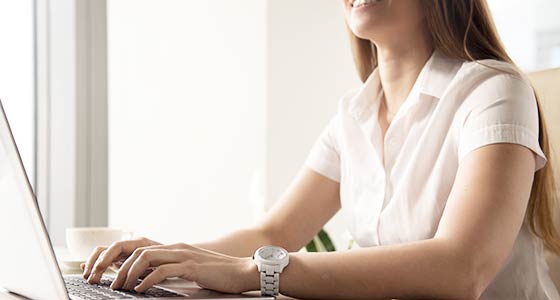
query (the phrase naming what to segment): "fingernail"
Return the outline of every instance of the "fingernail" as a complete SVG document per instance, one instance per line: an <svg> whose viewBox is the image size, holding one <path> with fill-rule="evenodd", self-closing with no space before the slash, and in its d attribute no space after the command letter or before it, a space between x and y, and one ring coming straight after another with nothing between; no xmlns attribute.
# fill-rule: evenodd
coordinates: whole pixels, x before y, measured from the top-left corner
<svg viewBox="0 0 560 300"><path fill-rule="evenodd" d="M111 288L114 289L118 289L122 287L122 286L117 284L117 280L114 280L111 285Z"/></svg>

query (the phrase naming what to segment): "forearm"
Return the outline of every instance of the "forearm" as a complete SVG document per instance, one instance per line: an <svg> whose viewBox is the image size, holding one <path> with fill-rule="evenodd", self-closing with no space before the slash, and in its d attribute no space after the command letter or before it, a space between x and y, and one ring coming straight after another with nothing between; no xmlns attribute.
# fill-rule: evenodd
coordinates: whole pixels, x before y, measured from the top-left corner
<svg viewBox="0 0 560 300"><path fill-rule="evenodd" d="M476 297L478 287L473 285L471 268L467 259L463 260L452 252L446 244L435 240L428 240L407 244L360 249L351 251L330 253L293 253L290 257L290 263L281 276L280 290L282 294L297 298L310 299L314 298L331 299L355 299L364 298L373 299L412 298L459 299Z"/></svg>
<svg viewBox="0 0 560 300"><path fill-rule="evenodd" d="M236 231L228 234L218 239L213 241L196 244L194 246L232 256L241 257L245 257L252 256L257 248L266 245L271 245L272 242L268 235L263 231L257 228L250 228Z"/></svg>

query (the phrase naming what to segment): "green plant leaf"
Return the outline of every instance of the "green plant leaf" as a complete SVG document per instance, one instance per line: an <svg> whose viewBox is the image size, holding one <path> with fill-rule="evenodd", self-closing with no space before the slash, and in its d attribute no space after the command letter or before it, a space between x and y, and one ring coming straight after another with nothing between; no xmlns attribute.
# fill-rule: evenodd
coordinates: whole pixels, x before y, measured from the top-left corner
<svg viewBox="0 0 560 300"><path fill-rule="evenodd" d="M313 239L306 245L305 249L306 247L307 252L318 252L317 249L317 245L315 244L315 240Z"/></svg>
<svg viewBox="0 0 560 300"><path fill-rule="evenodd" d="M329 252L336 251L335 247L330 237L327 232L322 229L321 229L319 233L318 232L318 237L321 242L323 245L325 250Z"/></svg>

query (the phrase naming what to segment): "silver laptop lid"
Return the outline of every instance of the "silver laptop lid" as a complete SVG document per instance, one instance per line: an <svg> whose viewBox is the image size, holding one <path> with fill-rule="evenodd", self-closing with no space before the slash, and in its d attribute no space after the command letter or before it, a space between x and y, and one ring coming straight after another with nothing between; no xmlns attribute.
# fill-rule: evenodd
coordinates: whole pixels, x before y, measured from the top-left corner
<svg viewBox="0 0 560 300"><path fill-rule="evenodd" d="M62 276L57 264L36 200L25 171L15 142L3 107L0 100L0 238L2 238L2 247L0 247L0 265L2 269L0 273L0 287L17 294L33 299L57 300L68 299L68 297Z"/></svg>

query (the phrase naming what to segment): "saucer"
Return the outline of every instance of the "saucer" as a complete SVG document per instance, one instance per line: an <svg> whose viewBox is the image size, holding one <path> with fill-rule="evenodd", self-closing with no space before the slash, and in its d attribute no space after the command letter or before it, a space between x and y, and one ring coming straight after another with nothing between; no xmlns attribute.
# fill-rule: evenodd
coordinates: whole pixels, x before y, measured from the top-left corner
<svg viewBox="0 0 560 300"><path fill-rule="evenodd" d="M80 265L85 262L81 260L68 259L64 259L59 261L59 264L62 269L69 271L77 271L77 270L81 271L81 267Z"/></svg>

